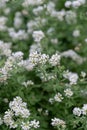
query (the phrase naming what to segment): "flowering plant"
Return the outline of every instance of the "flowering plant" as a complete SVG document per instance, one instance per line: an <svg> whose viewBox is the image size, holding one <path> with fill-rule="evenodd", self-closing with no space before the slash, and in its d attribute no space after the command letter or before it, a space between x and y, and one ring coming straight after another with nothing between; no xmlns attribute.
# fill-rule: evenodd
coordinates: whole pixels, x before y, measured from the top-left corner
<svg viewBox="0 0 87 130"><path fill-rule="evenodd" d="M41 130L87 130L87 98L86 100L87 92L87 52L87 45L86 26L87 20L86 16L87 14L86 10L87 6L87 0L53 0L21 0L17 1L13 0L0 0L0 129L3 130L36 130L34 129Z"/></svg>

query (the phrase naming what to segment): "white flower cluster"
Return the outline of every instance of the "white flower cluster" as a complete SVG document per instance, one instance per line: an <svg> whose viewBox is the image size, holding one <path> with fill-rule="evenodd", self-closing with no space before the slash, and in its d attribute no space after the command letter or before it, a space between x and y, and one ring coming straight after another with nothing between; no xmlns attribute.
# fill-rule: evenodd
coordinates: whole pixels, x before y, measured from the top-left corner
<svg viewBox="0 0 87 130"><path fill-rule="evenodd" d="M84 79L86 77L86 73L83 71L81 71L81 75Z"/></svg>
<svg viewBox="0 0 87 130"><path fill-rule="evenodd" d="M51 43L54 44L58 44L58 39L56 37L55 39L51 39Z"/></svg>
<svg viewBox="0 0 87 130"><path fill-rule="evenodd" d="M77 16L75 12L71 10L67 11L66 10L65 19L68 24L76 23L76 20Z"/></svg>
<svg viewBox="0 0 87 130"><path fill-rule="evenodd" d="M13 118L14 115L12 111L11 110L7 110L9 111L6 111L4 116L3 119L4 123L11 128L17 128L18 125L16 123Z"/></svg>
<svg viewBox="0 0 87 130"><path fill-rule="evenodd" d="M26 122L22 122L21 126L22 130L30 130L31 126L30 128L30 122L28 121Z"/></svg>
<svg viewBox="0 0 87 130"><path fill-rule="evenodd" d="M0 8L2 8L6 6L6 2L4 0L0 0Z"/></svg>
<svg viewBox="0 0 87 130"><path fill-rule="evenodd" d="M65 7L70 8L71 7L76 8L80 7L80 6L85 4L86 2L86 0L77 0L71 1L69 0L65 2Z"/></svg>
<svg viewBox="0 0 87 130"><path fill-rule="evenodd" d="M26 87L31 85L35 85L34 84L31 80L26 81L28 82L23 82L22 85L24 85Z"/></svg>
<svg viewBox="0 0 87 130"><path fill-rule="evenodd" d="M20 28L23 22L22 18L22 14L20 12L16 12L15 14L14 21L14 27L18 29Z"/></svg>
<svg viewBox="0 0 87 130"><path fill-rule="evenodd" d="M43 54L40 56L39 63L44 65L49 59L49 55Z"/></svg>
<svg viewBox="0 0 87 130"><path fill-rule="evenodd" d="M54 66L60 65L61 56L60 55L56 53L57 54L52 55L49 61L49 63L53 66Z"/></svg>
<svg viewBox="0 0 87 130"><path fill-rule="evenodd" d="M27 108L27 104L25 102L24 103L20 97L15 97L17 98L13 98L15 99L9 103L9 107L11 110L12 111L13 111L15 116L21 116L23 118L28 118L30 115L30 113L28 109Z"/></svg>
<svg viewBox="0 0 87 130"><path fill-rule="evenodd" d="M84 41L87 43L87 39L86 37Z"/></svg>
<svg viewBox="0 0 87 130"><path fill-rule="evenodd" d="M0 82L3 82L7 80L10 75L10 71L11 71L15 68L16 68L23 65L21 63L23 59L23 53L20 51L18 52L13 53L7 58L7 62L6 60L5 64L3 68L0 68L0 74L1 74L0 78Z"/></svg>
<svg viewBox="0 0 87 130"><path fill-rule="evenodd" d="M6 82L6 81L8 77L7 71L3 68L1 68L0 71L0 83Z"/></svg>
<svg viewBox="0 0 87 130"><path fill-rule="evenodd" d="M82 108L82 113L83 115L87 115L87 104L84 104Z"/></svg>
<svg viewBox="0 0 87 130"><path fill-rule="evenodd" d="M36 66L38 64L43 64L43 65L49 60L49 56L45 54L43 54L36 52L32 52L31 54L30 52L29 59L30 64L32 64L32 66Z"/></svg>
<svg viewBox="0 0 87 130"><path fill-rule="evenodd" d="M73 114L77 116L81 116L82 115L86 116L87 114L87 104L84 104L81 110L79 107L75 107L73 110Z"/></svg>
<svg viewBox="0 0 87 130"><path fill-rule="evenodd" d="M50 104L53 104L54 103L54 99L53 98L49 98L49 100L48 100Z"/></svg>
<svg viewBox="0 0 87 130"><path fill-rule="evenodd" d="M11 108L7 110L9 111L6 111L4 116L3 119L4 123L11 128L17 128L19 125L21 129L22 127L22 130L30 130L32 128L36 128L40 127L39 122L39 121L34 120L36 119L29 121L30 113L30 112L27 108L27 104L26 103L22 101L21 97L15 97L17 98L13 98L15 99L9 103L9 108ZM27 119L25 122L24 119ZM15 117L15 121L14 119Z"/></svg>
<svg viewBox="0 0 87 130"><path fill-rule="evenodd" d="M45 72L45 76L43 73L40 73L40 77L43 82L49 81L50 80L58 78L57 77L57 76L51 73L49 73L49 74Z"/></svg>
<svg viewBox="0 0 87 130"><path fill-rule="evenodd" d="M41 31L34 31L32 37L33 35L34 41L38 43L39 42L45 37L44 33L40 30Z"/></svg>
<svg viewBox="0 0 87 130"><path fill-rule="evenodd" d="M7 18L5 16L0 16L0 31L4 31L8 28L6 26Z"/></svg>
<svg viewBox="0 0 87 130"><path fill-rule="evenodd" d="M5 43L5 42L0 40L0 55L4 55L8 57L9 56L11 55L11 43Z"/></svg>
<svg viewBox="0 0 87 130"><path fill-rule="evenodd" d="M37 52L32 52L31 54L30 52L29 58L29 62L34 66L38 64L44 64L48 61L52 66L60 65L60 59L61 59L60 55L56 53L57 54L52 55L52 56L49 60L49 55L43 54L41 54Z"/></svg>
<svg viewBox="0 0 87 130"><path fill-rule="evenodd" d="M39 108L37 109L39 113L45 115L43 116L48 116L49 115L49 111L47 109L45 110L41 109L43 108Z"/></svg>
<svg viewBox="0 0 87 130"><path fill-rule="evenodd" d="M33 20L31 20L27 22L27 31L30 35L31 34L36 30L37 30L38 27L39 29L40 24L44 26L46 22L46 19L45 18L37 17ZM39 31L41 31L40 29Z"/></svg>
<svg viewBox="0 0 87 130"><path fill-rule="evenodd" d="M34 120L29 122L28 120L25 124L25 122L22 122L21 126L22 130L30 130L31 128L35 128L35 129L39 127L40 127L39 122L39 121Z"/></svg>
<svg viewBox="0 0 87 130"><path fill-rule="evenodd" d="M42 12L42 10L43 12L45 8L43 7L45 6L38 6L38 7L33 9L33 13L37 16L41 14Z"/></svg>
<svg viewBox="0 0 87 130"><path fill-rule="evenodd" d="M36 66L38 63L41 55L37 52L32 52L34 53L30 53L29 57L29 61L31 65L32 63L32 66Z"/></svg>
<svg viewBox="0 0 87 130"><path fill-rule="evenodd" d="M9 36L13 39L11 40L26 40L28 37L28 35L26 31L21 29L17 31L19 32L16 32L14 28L9 28L8 31Z"/></svg>
<svg viewBox="0 0 87 130"><path fill-rule="evenodd" d="M70 85L77 84L78 78L79 78L77 74L78 73L74 73L67 71L65 72L64 72L63 76L64 78L69 80L70 81Z"/></svg>
<svg viewBox="0 0 87 130"><path fill-rule="evenodd" d="M30 121L30 125L31 129L32 127L36 129L36 128L40 127L39 122L40 121L32 120L34 121Z"/></svg>
<svg viewBox="0 0 87 130"><path fill-rule="evenodd" d="M35 65L30 62L28 58L27 60L23 60L22 64L23 62L22 66L28 71L34 70L33 69Z"/></svg>
<svg viewBox="0 0 87 130"><path fill-rule="evenodd" d="M66 125L65 121L64 121L60 119L55 117L54 119L51 119L52 121L51 125L55 127L57 127L65 129L66 127Z"/></svg>
<svg viewBox="0 0 87 130"><path fill-rule="evenodd" d="M75 60L75 63L80 64L82 64L85 60L86 62L86 58L84 56L84 58L77 54L74 50L70 49L70 50L65 51L61 53L61 57L71 58L74 62Z"/></svg>
<svg viewBox="0 0 87 130"><path fill-rule="evenodd" d="M35 44L37 43L33 44L30 46L29 52L31 53L36 52L41 53L42 50L41 45L40 43Z"/></svg>
<svg viewBox="0 0 87 130"><path fill-rule="evenodd" d="M41 64L41 66L46 65L46 63L50 64L52 66L57 66L58 65L59 67L60 63L60 60L61 58L59 54L57 54L57 53L52 55L50 59L49 56L50 55L45 54L41 54L41 52L35 51L32 50L36 49L37 51L37 48L31 48L30 50L29 59L23 61L22 63L24 63L21 65L29 71L33 70L34 67L38 65L40 66ZM41 77L41 78L43 81L47 81L51 79L55 79L56 77L56 75L49 73L51 74L44 74L46 75L45 78L42 72ZM46 78L47 77L49 78Z"/></svg>
<svg viewBox="0 0 87 130"><path fill-rule="evenodd" d="M10 14L11 10L9 7L5 7L7 8L3 8L5 9L3 10L5 15L8 16Z"/></svg>
<svg viewBox="0 0 87 130"><path fill-rule="evenodd" d="M55 3L51 1L49 1L47 5L47 11L50 13L54 11L55 9Z"/></svg>
<svg viewBox="0 0 87 130"><path fill-rule="evenodd" d="M18 52L12 53L12 55L13 59L14 59L19 62L22 60L23 60L23 54L24 56L23 52L19 51Z"/></svg>
<svg viewBox="0 0 87 130"><path fill-rule="evenodd" d="M71 10L67 11L63 9L59 11L56 11L55 7L55 3L53 2L48 2L47 7L47 12L51 15L49 16L53 17L62 22L63 21L65 20L68 24L76 23L76 19L77 17L76 12ZM65 6L67 4L68 6L71 5L71 2L68 2L68 4L66 1Z"/></svg>
<svg viewBox="0 0 87 130"><path fill-rule="evenodd" d="M43 3L45 1L43 0L32 0L34 1L30 0L24 0L23 4L21 4L25 7L27 7L31 5L34 6L35 5L39 5Z"/></svg>
<svg viewBox="0 0 87 130"><path fill-rule="evenodd" d="M69 88L68 88L64 90L65 96L69 98L73 95L73 91Z"/></svg>
<svg viewBox="0 0 87 130"><path fill-rule="evenodd" d="M64 98L62 94L58 92L59 93L55 94L56 95L52 98L49 98L49 102L52 104L55 102L62 102L62 101ZM73 91L69 88L68 88L64 90L64 93L66 97L71 98L69 97L73 96Z"/></svg>
<svg viewBox="0 0 87 130"><path fill-rule="evenodd" d="M82 112L80 108L76 107L73 109L73 114L77 116L80 116Z"/></svg>
<svg viewBox="0 0 87 130"><path fill-rule="evenodd" d="M58 102L62 102L63 98L62 94L61 94L58 92L54 97L54 101Z"/></svg>
<svg viewBox="0 0 87 130"><path fill-rule="evenodd" d="M80 31L78 30L74 30L73 33L74 38L75 37L79 37L80 35Z"/></svg>
<svg viewBox="0 0 87 130"><path fill-rule="evenodd" d="M63 9L59 11L56 11L55 7L55 3L51 1L52 2L48 2L47 7L47 14L50 14L50 16L56 18L60 21L63 21L64 19L65 14L65 10Z"/></svg>
<svg viewBox="0 0 87 130"><path fill-rule="evenodd" d="M5 65L3 69L7 71L8 72L18 65L19 65L20 61L21 62L23 58L23 54L20 50L19 52L12 53L12 55L8 57L7 62L6 60Z"/></svg>
<svg viewBox="0 0 87 130"><path fill-rule="evenodd" d="M64 99L61 93L57 92L59 93L55 94L53 98L49 98L49 102L52 104L55 102L62 102L63 98Z"/></svg>

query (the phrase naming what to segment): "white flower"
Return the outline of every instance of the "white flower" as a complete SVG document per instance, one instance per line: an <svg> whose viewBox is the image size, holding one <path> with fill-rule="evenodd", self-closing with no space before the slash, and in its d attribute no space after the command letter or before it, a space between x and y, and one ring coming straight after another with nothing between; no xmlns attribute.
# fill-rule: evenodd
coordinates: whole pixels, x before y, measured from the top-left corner
<svg viewBox="0 0 87 130"><path fill-rule="evenodd" d="M70 10L71 11L66 11L65 19L68 24L76 23L76 18L77 16L75 12Z"/></svg>
<svg viewBox="0 0 87 130"><path fill-rule="evenodd" d="M39 63L39 60L41 56L41 54L36 51L37 52L34 52L30 53L29 58L29 62L33 65L35 66L36 65Z"/></svg>
<svg viewBox="0 0 87 130"><path fill-rule="evenodd" d="M10 128L17 128L17 125L13 119L14 114L13 113L11 110L7 110L9 111L6 111L3 119L4 123L8 126L10 126Z"/></svg>
<svg viewBox="0 0 87 130"><path fill-rule="evenodd" d="M65 91L64 89L65 96L70 97L73 95L73 91L72 93L71 89L66 89Z"/></svg>
<svg viewBox="0 0 87 130"><path fill-rule="evenodd" d="M87 43L87 37L84 41Z"/></svg>
<svg viewBox="0 0 87 130"><path fill-rule="evenodd" d="M14 24L15 28L20 28L20 26L21 26L23 21L22 20L22 16L20 12L16 12L14 19Z"/></svg>
<svg viewBox="0 0 87 130"><path fill-rule="evenodd" d="M0 40L0 55L4 55L8 57L9 56L11 55L11 43L7 43L3 41Z"/></svg>
<svg viewBox="0 0 87 130"><path fill-rule="evenodd" d="M87 104L84 104L82 108L82 113L83 115L87 115Z"/></svg>
<svg viewBox="0 0 87 130"><path fill-rule="evenodd" d="M12 53L12 55L15 59L20 61L21 60L23 59L23 54L24 56L23 52L19 51L18 52Z"/></svg>
<svg viewBox="0 0 87 130"><path fill-rule="evenodd" d="M72 73L69 78L70 83L71 85L76 84L77 84L78 76L76 73Z"/></svg>
<svg viewBox="0 0 87 130"><path fill-rule="evenodd" d="M62 102L63 98L61 93L60 95L59 91L54 97L54 100L57 102Z"/></svg>
<svg viewBox="0 0 87 130"><path fill-rule="evenodd" d="M39 59L39 63L41 64L45 64L49 59L49 55L43 54L42 54Z"/></svg>
<svg viewBox="0 0 87 130"><path fill-rule="evenodd" d="M54 99L53 98L49 98L48 102L49 101L52 105L54 101Z"/></svg>
<svg viewBox="0 0 87 130"><path fill-rule="evenodd" d="M78 0L81 4L85 4L86 2L86 0Z"/></svg>
<svg viewBox="0 0 87 130"><path fill-rule="evenodd" d="M74 38L75 37L79 37L80 35L80 31L78 30L74 30L73 33Z"/></svg>
<svg viewBox="0 0 87 130"><path fill-rule="evenodd" d="M45 8L42 6L38 6L38 7L33 9L33 13L38 16L43 10Z"/></svg>
<svg viewBox="0 0 87 130"><path fill-rule="evenodd" d="M45 1L43 0L24 0L23 4L21 4L25 7L27 7L31 5L33 6L34 5L39 5L43 3Z"/></svg>
<svg viewBox="0 0 87 130"><path fill-rule="evenodd" d="M40 77L44 83L45 82L53 79L56 79L56 75L52 74L54 73L48 73L50 74L46 73L45 72L45 76L43 73L40 73Z"/></svg>
<svg viewBox="0 0 87 130"><path fill-rule="evenodd" d="M76 107L73 109L73 114L77 116L80 116L82 112L80 108Z"/></svg>
<svg viewBox="0 0 87 130"><path fill-rule="evenodd" d="M28 122L30 121L24 122L22 122L21 126L22 130L30 130L31 128L35 128L35 129L39 127L40 127L39 122L40 121L33 120L32 121Z"/></svg>
<svg viewBox="0 0 87 130"><path fill-rule="evenodd" d="M52 121L51 125L53 126L65 128L66 126L66 125L65 121L64 121L60 119L55 117L54 119L51 119Z"/></svg>
<svg viewBox="0 0 87 130"><path fill-rule="evenodd" d="M35 65L29 61L29 59L25 60L23 60L23 64L22 65L25 69L29 71L33 70L33 69Z"/></svg>
<svg viewBox="0 0 87 130"><path fill-rule="evenodd" d="M36 44L37 43L33 44L30 46L29 52L31 53L35 52L39 52L40 53L42 51L41 44L38 43Z"/></svg>
<svg viewBox="0 0 87 130"><path fill-rule="evenodd" d="M72 5L73 8L77 8L82 5L81 4L79 1L78 1L74 1L73 0Z"/></svg>
<svg viewBox="0 0 87 130"><path fill-rule="evenodd" d="M82 71L81 70L81 75L84 79L86 77L86 73Z"/></svg>
<svg viewBox="0 0 87 130"><path fill-rule="evenodd" d="M22 85L24 85L26 87L31 85L35 85L34 84L31 80L26 81L28 82L23 82Z"/></svg>
<svg viewBox="0 0 87 130"><path fill-rule="evenodd" d="M51 1L49 1L47 5L47 10L50 14L51 13L53 12L55 7L55 3Z"/></svg>
<svg viewBox="0 0 87 130"><path fill-rule="evenodd" d="M60 55L56 53L57 54L52 55L50 59L49 58L49 63L53 66L60 65L61 56Z"/></svg>
<svg viewBox="0 0 87 130"><path fill-rule="evenodd" d="M9 105L10 109L14 112L15 116L21 116L23 118L28 118L30 115L30 113L28 109L27 108L27 104L24 102L21 101L23 100L19 97L15 97L17 98L13 98L15 99L9 103Z"/></svg>
<svg viewBox="0 0 87 130"><path fill-rule="evenodd" d="M72 2L70 1L66 1L65 3L65 7L69 8L71 6Z"/></svg>
<svg viewBox="0 0 87 130"><path fill-rule="evenodd" d="M41 108L39 108L37 109L39 113L41 113L43 109Z"/></svg>
<svg viewBox="0 0 87 130"><path fill-rule="evenodd" d="M32 65L36 66L34 65L40 64L44 65L49 59L49 55L39 53L36 51L31 53L30 53L29 57L29 61Z"/></svg>
<svg viewBox="0 0 87 130"><path fill-rule="evenodd" d="M82 5L86 3L86 0L78 0L81 4Z"/></svg>
<svg viewBox="0 0 87 130"><path fill-rule="evenodd" d="M77 84L78 78L78 77L77 73L75 73L69 72L68 70L63 74L64 78L65 78L69 80L71 85L76 84Z"/></svg>
<svg viewBox="0 0 87 130"><path fill-rule="evenodd" d="M28 37L28 35L26 31L21 29L16 32L14 28L8 28L8 31L9 35L12 39L13 40L26 40Z"/></svg>
<svg viewBox="0 0 87 130"><path fill-rule="evenodd" d="M58 44L58 39L56 37L55 39L51 39L51 43L54 44Z"/></svg>
<svg viewBox="0 0 87 130"><path fill-rule="evenodd" d="M26 122L22 122L21 126L22 130L30 130L31 126L30 128L30 122L28 121L29 122L24 123Z"/></svg>
<svg viewBox="0 0 87 130"><path fill-rule="evenodd" d="M9 103L10 110L9 108L7 112L6 110L4 117L3 118L3 122L8 126L10 127L8 128L14 128L21 127L22 130L30 130L31 126L33 128L38 128L39 126L39 121L34 120L30 121L29 122L30 117L29 119L30 114L29 110L27 108L27 104L24 102L23 102L21 97L17 97L13 99L14 100ZM24 122L25 121L27 122Z"/></svg>
<svg viewBox="0 0 87 130"><path fill-rule="evenodd" d="M64 19L65 14L65 10L63 10L53 13L57 15L56 16L59 21L63 21Z"/></svg>
<svg viewBox="0 0 87 130"><path fill-rule="evenodd" d="M34 128L39 128L40 127L39 122L40 121L32 120L34 121L30 121L30 126Z"/></svg>
<svg viewBox="0 0 87 130"><path fill-rule="evenodd" d="M0 15L0 31L4 31L8 28L6 26L7 18L3 16L1 17ZM1 2L1 1L0 0L0 2Z"/></svg>
<svg viewBox="0 0 87 130"><path fill-rule="evenodd" d="M40 30L41 31L34 31L32 37L33 35L34 41L38 43L39 42L45 37L44 33Z"/></svg>

